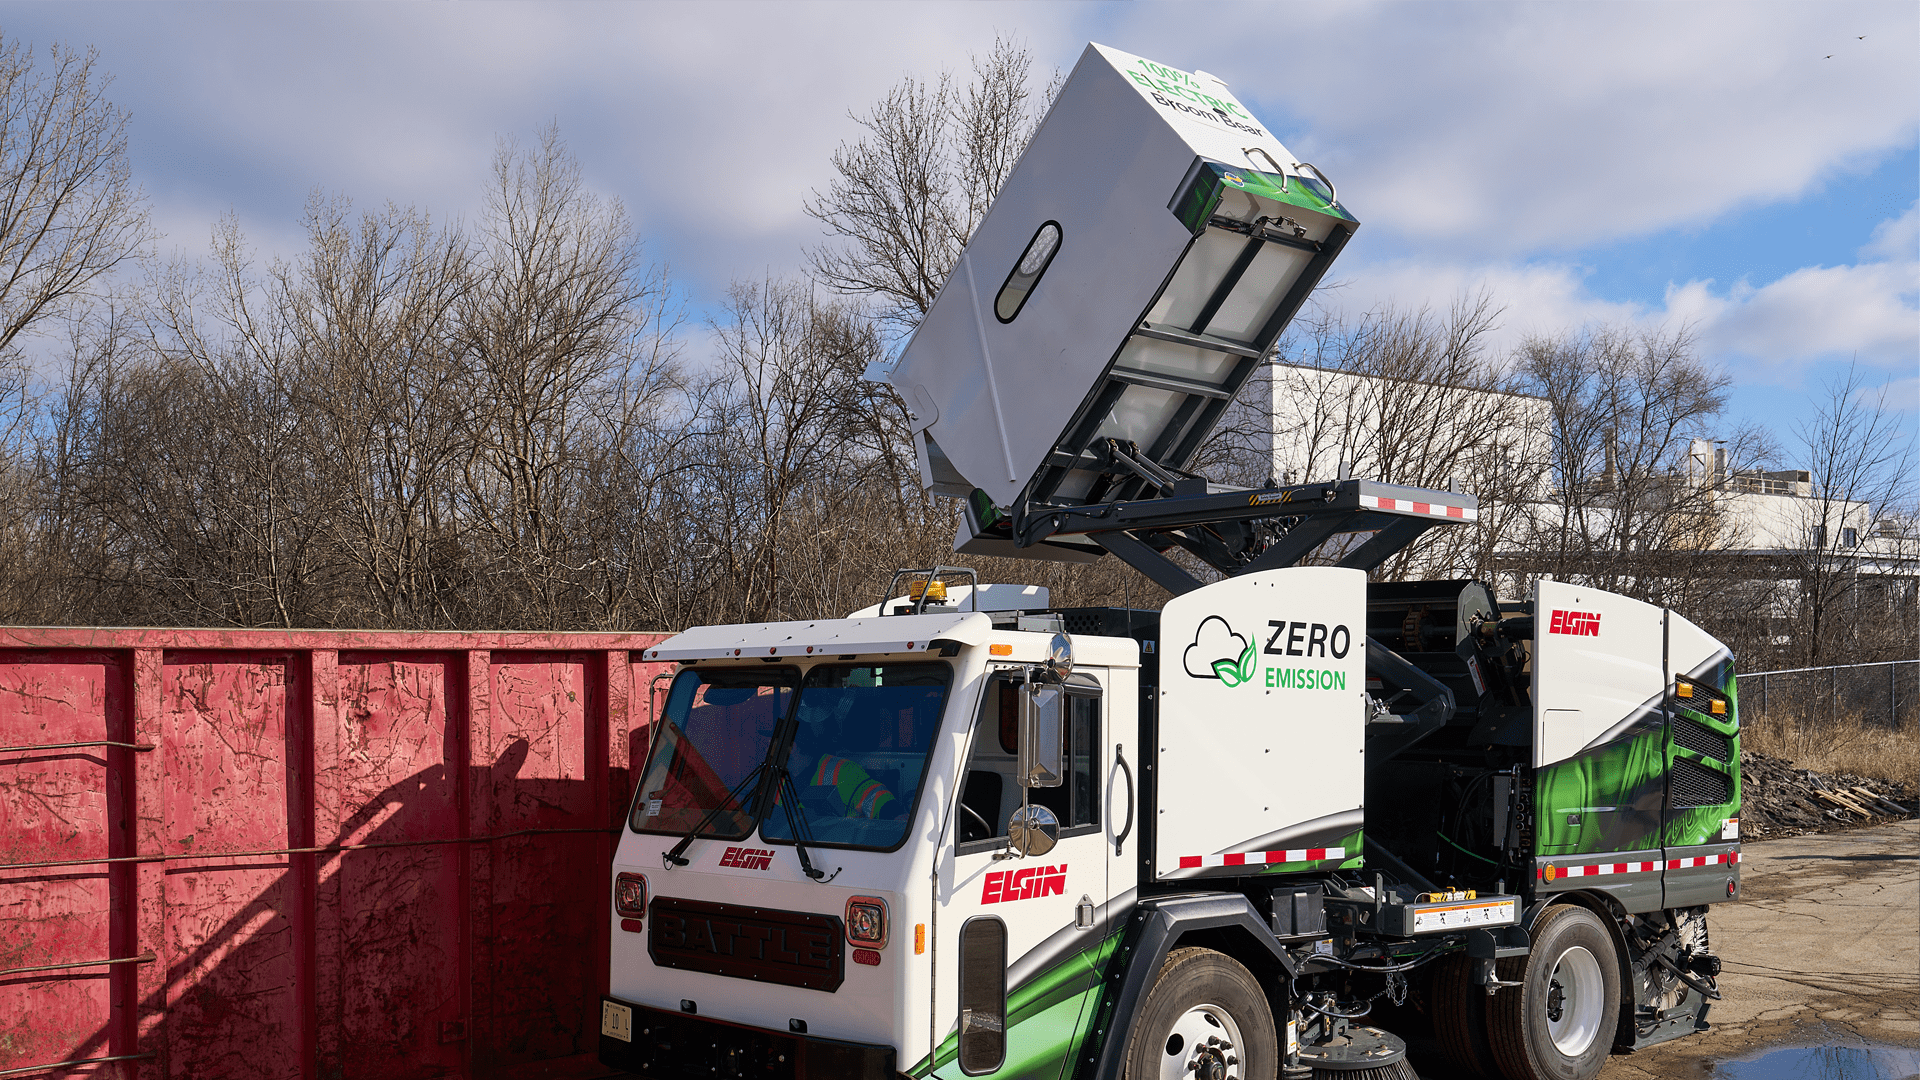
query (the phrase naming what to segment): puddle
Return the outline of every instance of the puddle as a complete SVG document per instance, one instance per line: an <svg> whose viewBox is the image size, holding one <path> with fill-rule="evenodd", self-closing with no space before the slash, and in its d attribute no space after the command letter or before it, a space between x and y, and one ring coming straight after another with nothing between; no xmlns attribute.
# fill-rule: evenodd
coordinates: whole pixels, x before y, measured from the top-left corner
<svg viewBox="0 0 1920 1080"><path fill-rule="evenodd" d="M1912 1080L1920 1075L1920 1049L1870 1044L1788 1048L1771 1050L1748 1059L1717 1064L1712 1071L1713 1080Z"/></svg>

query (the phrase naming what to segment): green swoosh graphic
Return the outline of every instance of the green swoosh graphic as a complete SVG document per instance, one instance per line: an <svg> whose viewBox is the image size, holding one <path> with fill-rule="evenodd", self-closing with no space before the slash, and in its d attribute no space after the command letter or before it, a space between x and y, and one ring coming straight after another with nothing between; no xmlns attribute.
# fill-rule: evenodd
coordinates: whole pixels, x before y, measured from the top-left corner
<svg viewBox="0 0 1920 1080"><path fill-rule="evenodd" d="M1007 1023L1008 1057L1000 1069L989 1075L1007 1080L1053 1080L1061 1074L1062 1064L1078 1053L1086 1034L1081 1019L1103 988L1100 975L1121 937L1114 933L1092 949L1077 951L1037 974L1009 993ZM905 1071L912 1077L961 1078L957 1063L957 1029L942 1042L930 1062L925 1057Z"/></svg>

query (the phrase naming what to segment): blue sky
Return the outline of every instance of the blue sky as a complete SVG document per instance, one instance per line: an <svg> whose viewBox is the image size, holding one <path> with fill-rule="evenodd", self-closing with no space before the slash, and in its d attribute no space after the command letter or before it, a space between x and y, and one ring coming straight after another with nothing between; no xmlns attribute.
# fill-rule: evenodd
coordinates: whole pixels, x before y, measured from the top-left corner
<svg viewBox="0 0 1920 1080"><path fill-rule="evenodd" d="M134 166L171 250L202 253L213 220L231 212L264 257L298 250L301 207L313 188L351 196L359 205L411 204L446 218L474 214L495 140L556 120L596 189L621 199L697 313L715 303L731 279L797 272L819 229L800 209L809 190L825 186L833 146L858 134L849 119L904 75L961 69L1000 32L1024 40L1044 67L1069 68L1089 39L1221 78L1298 154L1329 172L1364 226L1336 268L1345 305L1446 304L1462 290L1486 289L1506 306L1501 342L1601 321L1691 327L1707 357L1736 376L1732 420L1757 419L1787 438L1811 391L1852 361L1912 416L1920 402L1920 5L1859 3L1327 4L187 4L11 4L0 13L6 38L94 46L132 123Z"/></svg>

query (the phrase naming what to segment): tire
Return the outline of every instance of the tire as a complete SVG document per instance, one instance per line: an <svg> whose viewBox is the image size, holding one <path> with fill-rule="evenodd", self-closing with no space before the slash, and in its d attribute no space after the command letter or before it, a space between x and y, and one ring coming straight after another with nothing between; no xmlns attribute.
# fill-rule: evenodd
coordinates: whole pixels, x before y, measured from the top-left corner
<svg viewBox="0 0 1920 1080"><path fill-rule="evenodd" d="M1619 964L1614 940L1598 916L1582 906L1567 904L1547 909L1532 932L1533 946L1528 956L1502 962L1501 979L1522 982L1521 986L1503 989L1490 1003L1489 1030L1496 1059L1508 1080L1592 1080L1603 1066L1614 1042L1621 994Z"/></svg>
<svg viewBox="0 0 1920 1080"><path fill-rule="evenodd" d="M1279 1050L1274 1020L1265 994L1249 970L1224 954L1204 948L1189 948L1173 951L1161 967L1133 1023L1125 1061L1124 1080L1272 1080L1278 1070Z"/></svg>
<svg viewBox="0 0 1920 1080"><path fill-rule="evenodd" d="M1453 953L1433 963L1434 970L1427 987L1427 1003L1437 1048L1450 1067L1449 1075L1467 1078L1494 1078L1500 1076L1487 1029L1487 997L1484 989L1473 982L1473 960L1461 953Z"/></svg>

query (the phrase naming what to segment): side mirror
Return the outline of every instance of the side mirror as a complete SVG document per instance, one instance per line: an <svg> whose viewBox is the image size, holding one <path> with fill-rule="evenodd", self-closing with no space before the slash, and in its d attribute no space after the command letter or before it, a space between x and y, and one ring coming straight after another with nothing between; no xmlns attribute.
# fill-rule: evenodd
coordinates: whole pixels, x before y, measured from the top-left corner
<svg viewBox="0 0 1920 1080"><path fill-rule="evenodd" d="M1056 845L1060 831L1058 818L1050 808L1037 805L1027 805L1016 809L1009 818L1007 833L1009 847L1023 856L1038 856L1048 854Z"/></svg>
<svg viewBox="0 0 1920 1080"><path fill-rule="evenodd" d="M1073 669L1074 662L1070 637L1063 633L1055 633L1050 642L1046 659L1042 662L1040 671L1044 681L1055 683L1063 683Z"/></svg>
<svg viewBox="0 0 1920 1080"><path fill-rule="evenodd" d="M1017 763L1017 781L1024 788L1058 787L1063 784L1065 727L1062 721L1063 694L1058 687L1028 682L1020 690L1020 733Z"/></svg>

